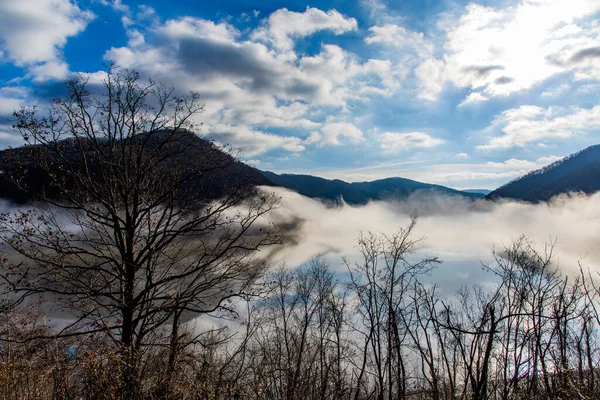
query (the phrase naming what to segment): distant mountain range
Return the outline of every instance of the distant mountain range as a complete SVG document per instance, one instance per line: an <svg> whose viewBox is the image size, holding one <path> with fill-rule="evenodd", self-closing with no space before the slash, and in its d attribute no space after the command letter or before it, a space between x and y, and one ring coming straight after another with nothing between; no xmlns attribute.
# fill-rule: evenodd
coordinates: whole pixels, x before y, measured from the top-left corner
<svg viewBox="0 0 600 400"><path fill-rule="evenodd" d="M463 189L462 192L480 194L485 196L491 192L492 192L492 190L486 189Z"/></svg>
<svg viewBox="0 0 600 400"><path fill-rule="evenodd" d="M402 178L391 178L368 182L349 183L339 180L329 180L307 175L276 174L269 172L263 172L274 184L294 190L305 196L333 201L343 198L348 204L363 204L371 200L402 199L416 192L428 194L434 193L456 195L471 199L484 198L488 200L495 200L504 198L536 203L549 200L556 195L574 192L590 194L600 191L600 145L593 145L545 167L531 172L492 191L485 189L469 189L460 191L442 186L424 183Z"/></svg>
<svg viewBox="0 0 600 400"><path fill-rule="evenodd" d="M494 200L501 198L515 199L534 203L549 200L555 195L572 192L582 192L588 194L592 194L600 190L600 145L594 145L538 170L533 171L498 188L487 195L486 199Z"/></svg>
<svg viewBox="0 0 600 400"><path fill-rule="evenodd" d="M255 169L239 161L235 161L211 142L190 133L185 133L182 143L186 148L175 162L174 167L185 169L203 163L202 159L211 160L219 159L227 161L228 167L211 173L197 189L197 197L205 199L215 198L227 193L228 187L234 187L242 183L254 186L260 185L286 188L308 197L335 203L344 202L354 205L365 204L373 200L403 199L415 193L424 195L439 194L458 196L474 201L484 197L491 200L507 198L533 202L546 201L558 194L569 192L582 192L590 194L600 190L600 145L592 146L541 169L532 172L493 191L482 189L457 190L443 186L425 183L397 177L365 182L347 182L337 179L331 180L309 175L281 174ZM28 171L25 183L31 192L43 192L52 197L60 197L58 188L46 186L47 178L41 168L37 168L26 156L27 152L36 151L29 148L19 148L0 151L0 197L19 203L26 202L31 199L31 195L19 191L7 178L21 169ZM14 159L20 159L22 164L15 163Z"/></svg>
<svg viewBox="0 0 600 400"><path fill-rule="evenodd" d="M461 196L471 200L482 198L485 194L461 191L438 185L425 183L399 177L389 178L367 182L356 182L350 183L340 180L330 180L309 175L283 174L279 175L272 172L262 172L274 185L293 190L305 196L338 203L342 198L345 203L356 205L363 204L373 200L380 200L403 199L414 193L427 194L439 194Z"/></svg>

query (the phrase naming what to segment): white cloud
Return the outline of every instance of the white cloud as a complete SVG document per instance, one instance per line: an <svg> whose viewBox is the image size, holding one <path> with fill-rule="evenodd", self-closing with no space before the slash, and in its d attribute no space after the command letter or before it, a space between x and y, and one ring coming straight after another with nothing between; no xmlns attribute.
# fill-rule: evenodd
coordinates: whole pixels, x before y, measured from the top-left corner
<svg viewBox="0 0 600 400"><path fill-rule="evenodd" d="M445 24L446 34L445 53L440 59L430 58L424 61L421 68L425 71L430 70L434 64L439 72L433 76L423 73L418 75L429 90L423 98L435 99L440 91L436 89L443 81L449 81L461 88L479 89L487 96L503 96L526 89L555 75L571 71L576 79L600 79L599 69L600 65L600 28L592 21L585 20L600 10L600 2L593 0L542 0L536 1L522 0L515 6L510 6L504 9L484 6L472 3L467 6L465 12L459 20L452 24ZM427 82L431 78L437 79L437 85Z"/></svg>
<svg viewBox="0 0 600 400"><path fill-rule="evenodd" d="M549 88L549 89L541 93L542 98L543 97L548 97L552 98L557 97L561 95L571 89L571 85L570 85L566 83L560 85L556 87Z"/></svg>
<svg viewBox="0 0 600 400"><path fill-rule="evenodd" d="M0 87L0 118L10 116L16 110L27 103L28 97L28 90L24 88L18 87L12 87L9 86L5 87Z"/></svg>
<svg viewBox="0 0 600 400"><path fill-rule="evenodd" d="M245 162L244 163L253 167L257 168L262 164L261 160L255 159L248 159L243 161Z"/></svg>
<svg viewBox="0 0 600 400"><path fill-rule="evenodd" d="M369 181L391 177L401 177L429 183L439 184L456 188L471 188L475 187L493 189L512 179L522 176L532 170L541 168L561 158L556 156L540 157L534 161L523 159L512 158L501 161L477 162L466 162L468 158L456 155L457 162L443 163L437 163L437 159L423 159L416 161L407 161L391 163L384 163L354 168L338 169L324 169L296 170L295 173L304 173L323 177L329 179L340 179L353 182Z"/></svg>
<svg viewBox="0 0 600 400"><path fill-rule="evenodd" d="M373 96L387 96L395 90L394 68L388 60L370 59L363 61L336 45L322 44L320 51L312 55L298 56L292 49L284 52L269 40L257 41L267 29L279 27L284 19L290 17L309 18L314 28L288 27L284 36L290 40L311 32L318 27L341 33L355 26L356 22L333 11L327 13L310 8L304 13L276 12L266 19L253 34L242 33L226 21L218 22L189 17L168 20L161 24L152 24L149 34L130 35L129 47L111 48L104 56L123 67L136 69L144 75L173 86L181 92L192 90L199 92L207 106L201 118L207 125L237 127L228 131L230 143L255 153L261 149L270 149L277 145L289 151L302 151L297 138L315 130L322 137L309 139L305 144L335 145L345 141L355 141L363 134L355 127L334 133L335 125L322 129L323 113L346 109L348 101L364 102ZM293 130L290 141L257 139L262 145L249 146L249 135L260 132L269 135L270 128L278 128L278 135L271 136L283 138Z"/></svg>
<svg viewBox="0 0 600 400"><path fill-rule="evenodd" d="M141 45L145 43L145 39L144 36L139 30L135 29L128 29L126 33L128 37L128 46L131 47L136 47Z"/></svg>
<svg viewBox="0 0 600 400"><path fill-rule="evenodd" d="M105 0L100 0L100 3L106 6L108 6L117 11L125 13L129 12L129 7L121 2L123 1L121 0L111 0L113 1Z"/></svg>
<svg viewBox="0 0 600 400"><path fill-rule="evenodd" d="M468 153L462 152L457 154L456 153L455 158L460 159L468 159L469 157Z"/></svg>
<svg viewBox="0 0 600 400"><path fill-rule="evenodd" d="M138 5L136 13L130 7L121 0L99 0L100 4L107 6L119 14L121 14L121 21L123 26L127 31L127 35L132 26L145 22L158 23L158 18L153 8L146 5Z"/></svg>
<svg viewBox="0 0 600 400"><path fill-rule="evenodd" d="M235 40L240 33L235 27L225 22L216 23L212 21L190 17L183 17L176 20L167 20L164 25L158 28L157 31L167 37L174 39L196 38L201 39L227 43Z"/></svg>
<svg viewBox="0 0 600 400"><path fill-rule="evenodd" d="M369 87L385 88L391 67L383 60L369 60L360 64L354 56L335 45L323 45L319 54L292 59L284 55L278 55L261 43L239 40L239 31L225 22L220 23L187 17L176 20L170 20L154 29L159 38L156 42L134 47L111 48L104 56L122 66L137 69L147 74L186 90L192 89L202 91L211 86L213 95L221 90L229 92L241 90L254 95L268 95L289 101L301 100L316 105L344 106L347 99L359 97Z"/></svg>
<svg viewBox="0 0 600 400"><path fill-rule="evenodd" d="M229 107L220 111L220 115L222 120L233 124L255 126L266 126L276 128L298 128L308 130L321 127L321 123L313 121L304 117L309 111L309 106L301 102L293 102L287 105L278 105L275 99L271 97L264 97L259 100L248 98L239 99L235 103L228 102ZM241 96L245 97L243 93Z"/></svg>
<svg viewBox="0 0 600 400"><path fill-rule="evenodd" d="M494 170L511 170L528 171L538 166L536 163L531 161L520 159L511 158L502 162L486 162L485 165L487 167Z"/></svg>
<svg viewBox="0 0 600 400"><path fill-rule="evenodd" d="M549 156L545 157L541 157L536 160L537 163L544 164L548 165L560 160L564 158L563 157L557 156Z"/></svg>
<svg viewBox="0 0 600 400"><path fill-rule="evenodd" d="M429 148L437 146L445 142L443 139L435 138L423 132L411 132L407 133L395 132L384 132L379 135L378 139L381 149L386 153L393 153L413 148Z"/></svg>
<svg viewBox="0 0 600 400"><path fill-rule="evenodd" d="M490 188L494 188L505 182L523 175L532 170L544 166L545 164L512 158L503 162L493 162L462 164L440 164L419 172L415 174L415 179L425 178L429 182L458 187L464 187L481 186Z"/></svg>
<svg viewBox="0 0 600 400"><path fill-rule="evenodd" d="M540 168L548 164L542 160L531 161L522 159L511 158L497 163L492 161L476 163L455 163L432 165L406 172L406 176L413 179L455 187L479 187L494 188L510 180L521 176L532 170Z"/></svg>
<svg viewBox="0 0 600 400"><path fill-rule="evenodd" d="M573 107L574 108L552 107L544 108L536 106L522 106L518 108L506 110L497 116L488 130L494 131L499 127L503 135L494 137L486 144L478 147L485 149L520 147L533 143L542 143L550 139L563 139L600 129L600 105L589 109Z"/></svg>
<svg viewBox="0 0 600 400"><path fill-rule="evenodd" d="M0 2L0 45L8 58L18 66L32 67L31 73L39 80L50 78L64 78L68 70L62 58L62 49L69 38L82 32L94 17L93 13L80 9L77 4L68 0L41 0L19 1L5 0Z"/></svg>
<svg viewBox="0 0 600 400"><path fill-rule="evenodd" d="M321 147L327 145L340 145L341 143L340 139L343 138L348 140L353 143L355 143L365 140L362 131L353 124L345 122L328 122L323 127L320 132L316 131L313 131L306 141L307 144L316 144Z"/></svg>
<svg viewBox="0 0 600 400"><path fill-rule="evenodd" d="M69 68L65 61L59 60L53 60L55 61L50 61L34 66L30 67L29 71L33 76L35 82L42 82L50 80L63 80L67 77L69 73Z"/></svg>
<svg viewBox="0 0 600 400"><path fill-rule="evenodd" d="M415 69L415 74L420 81L421 82L418 97L423 99L432 101L436 99L443 89L445 79L444 72L444 63L436 59L432 58L424 61Z"/></svg>
<svg viewBox="0 0 600 400"><path fill-rule="evenodd" d="M243 151L243 155L248 156L252 156L266 152L271 150L280 148L290 152L302 152L305 148L301 139L296 137L287 137L266 133L259 130L253 130L245 126L230 126L222 124L218 124L207 128L207 132L209 136L222 143L230 144Z"/></svg>
<svg viewBox="0 0 600 400"><path fill-rule="evenodd" d="M357 23L355 19L346 17L335 10L331 10L325 12L316 8L307 7L303 13L290 11L286 8L280 9L274 12L263 22L262 26L253 32L252 37L255 40L264 41L273 45L274 48L282 51L293 50L294 39L311 35L322 30L328 30L338 35L357 29Z"/></svg>
<svg viewBox="0 0 600 400"><path fill-rule="evenodd" d="M0 86L0 149L11 146L13 147L20 146L24 144L21 134L16 130L12 128L14 122L11 118L14 112L18 110L23 106L31 106L37 104L43 109L43 102L33 97L31 88L20 86Z"/></svg>
<svg viewBox="0 0 600 400"><path fill-rule="evenodd" d="M478 92L473 92L468 95L457 107L461 107L472 104L481 103L489 100L490 99Z"/></svg>
<svg viewBox="0 0 600 400"><path fill-rule="evenodd" d="M443 63L437 62L433 57L435 50L434 42L430 39L425 37L424 33L411 30L399 24L388 22L395 19L385 18L378 18L378 20L387 22L369 28L369 33L364 39L365 43L372 46L379 46L378 50L382 56L387 57L392 66L386 82L389 88L388 93L396 93L406 83L417 86L417 97L429 100L435 99L443 87ZM414 79L406 80L414 74L419 78L415 81Z"/></svg>
<svg viewBox="0 0 600 400"><path fill-rule="evenodd" d="M365 39L366 44L381 44L400 48L405 47L413 48L423 52L429 53L433 51L433 44L426 40L423 33L409 30L404 27L394 24L387 24L380 26L374 26L369 28L369 34Z"/></svg>

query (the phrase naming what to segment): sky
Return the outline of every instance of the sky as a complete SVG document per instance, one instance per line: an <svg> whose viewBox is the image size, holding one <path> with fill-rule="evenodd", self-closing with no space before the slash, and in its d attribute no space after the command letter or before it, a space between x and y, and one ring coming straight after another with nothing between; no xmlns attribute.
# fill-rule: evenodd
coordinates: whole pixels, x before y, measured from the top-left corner
<svg viewBox="0 0 600 400"><path fill-rule="evenodd" d="M64 91L61 82L76 73L88 74L91 81L101 81L108 61L174 87L179 93L198 92L206 106L198 120L204 124L198 133L239 149L243 160L266 171L310 174L354 182L397 176L459 188L492 188L600 141L600 0L508 0L467 2L446 0L392 1L376 0L307 2L262 0L171 1L131 0L0 0L0 149L21 144L20 135L11 129L11 113L23 105L45 106Z"/></svg>

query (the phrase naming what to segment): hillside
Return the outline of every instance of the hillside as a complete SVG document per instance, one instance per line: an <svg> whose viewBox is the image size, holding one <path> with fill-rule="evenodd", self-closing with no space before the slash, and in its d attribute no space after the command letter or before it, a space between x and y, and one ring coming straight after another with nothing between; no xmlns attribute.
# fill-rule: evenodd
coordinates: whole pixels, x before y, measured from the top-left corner
<svg viewBox="0 0 600 400"><path fill-rule="evenodd" d="M555 195L572 192L582 192L590 195L600 190L600 145L594 145L538 170L533 171L498 188L486 196L487 199L494 199L505 198L521 200L534 203L549 200Z"/></svg>
<svg viewBox="0 0 600 400"><path fill-rule="evenodd" d="M369 201L376 200L403 199L414 193L439 194L462 196L474 200L484 196L479 193L469 193L438 185L429 184L403 178L389 178L367 182L356 182L350 183L340 180L330 180L318 177L307 175L283 174L279 175L272 172L264 172L265 176L275 184L295 191L305 196L336 202L342 198L347 204L365 204Z"/></svg>
<svg viewBox="0 0 600 400"><path fill-rule="evenodd" d="M204 171L201 178L193 180L193 187L189 184L181 188L182 192L190 192L200 200L208 200L218 198L242 187L253 187L257 185L273 185L270 181L258 170L236 160L213 143L190 132L183 132L165 147L161 132L151 136L147 145L147 151L151 153L158 145L165 156L168 152L177 156L166 156L169 162L165 161L157 172L170 174L176 171L182 175L193 169ZM60 176L61 163L68 162L72 165L80 165L83 169L83 158L77 148L68 140L62 140L60 145L69 160L60 162L52 157L53 153L45 150L40 146L30 146L0 151L0 197L19 204L28 202L41 194L55 200L60 200L65 188L72 191L76 189L75 184ZM87 158L88 167L95 179L107 179L100 172L102 168L107 168L101 163L93 163L98 158L93 156ZM19 190L13 182L14 177L22 177L22 185L28 190ZM36 157L41 158L47 165L46 169L39 167L32 159ZM59 179L49 179L46 170L51 170ZM50 184L53 181L63 181L59 186Z"/></svg>

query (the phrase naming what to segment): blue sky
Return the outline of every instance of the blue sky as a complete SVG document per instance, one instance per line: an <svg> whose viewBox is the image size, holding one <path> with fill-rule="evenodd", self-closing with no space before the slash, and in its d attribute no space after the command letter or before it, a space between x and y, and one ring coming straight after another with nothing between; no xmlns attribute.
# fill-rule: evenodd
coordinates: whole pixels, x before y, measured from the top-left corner
<svg viewBox="0 0 600 400"><path fill-rule="evenodd" d="M207 108L198 118L204 125L199 133L239 148L244 159L259 168L279 172L304 173L353 181L399 176L460 188L494 188L524 173L600 141L600 4L599 0L403 1L320 1L316 2L248 0L193 1L65 0L0 0L0 147L20 145L19 135L10 129L11 111L27 103L42 106L61 92L60 82L77 71L89 74L91 82L103 80L103 62L112 61L172 86L181 92L200 91Z"/></svg>

